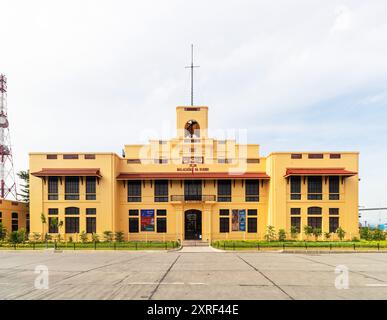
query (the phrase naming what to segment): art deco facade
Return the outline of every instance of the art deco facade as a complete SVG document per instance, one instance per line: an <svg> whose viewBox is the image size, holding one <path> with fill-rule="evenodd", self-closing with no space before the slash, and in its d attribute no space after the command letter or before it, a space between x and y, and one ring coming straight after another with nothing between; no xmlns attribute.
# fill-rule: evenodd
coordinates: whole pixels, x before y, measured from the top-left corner
<svg viewBox="0 0 387 320"><path fill-rule="evenodd" d="M61 233L76 239L81 231L101 234L108 230L113 232L122 231L128 240L171 240L200 239L209 241L220 239L263 239L269 224L277 230L284 229L289 235L292 224L301 232L298 238L303 238L303 226L308 225L326 232L335 232L340 225L345 231L348 238L358 235L358 152L274 152L265 157L260 155L259 144L240 144L233 140L218 140L208 137L208 107L192 107L177 107L177 137L170 140L152 140L146 145L125 145L123 158L113 153L30 153L30 196L31 232L42 232L41 212L47 217L48 223L54 216L63 222L63 229L47 224L50 234Z"/></svg>

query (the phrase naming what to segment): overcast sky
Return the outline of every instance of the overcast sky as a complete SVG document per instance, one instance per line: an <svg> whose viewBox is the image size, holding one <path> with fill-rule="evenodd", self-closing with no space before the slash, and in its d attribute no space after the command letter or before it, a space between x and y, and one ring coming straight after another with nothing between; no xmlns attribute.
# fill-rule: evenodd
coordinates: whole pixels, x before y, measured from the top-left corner
<svg viewBox="0 0 387 320"><path fill-rule="evenodd" d="M8 76L8 103L16 170L28 169L28 151L106 151L120 153L124 144L144 142L150 136L168 138L174 135L176 106L190 104L189 71L183 68L190 63L190 44L194 42L196 62L201 67L195 70L195 105L209 105L209 124L212 129L248 129L248 141L261 144L262 156L274 151L308 150L360 150L360 206L387 206L387 0L319 1L315 0L251 1L238 0L152 1L85 1L42 1L0 0L0 72Z"/></svg>

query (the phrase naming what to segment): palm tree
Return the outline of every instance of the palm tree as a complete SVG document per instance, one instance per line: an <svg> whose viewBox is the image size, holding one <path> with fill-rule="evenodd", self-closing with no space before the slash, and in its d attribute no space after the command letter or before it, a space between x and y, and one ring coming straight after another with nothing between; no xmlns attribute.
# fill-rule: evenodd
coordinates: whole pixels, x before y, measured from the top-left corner
<svg viewBox="0 0 387 320"><path fill-rule="evenodd" d="M45 215L42 213L41 214L42 231L42 240L44 240L44 236L45 230L44 226L46 223L47 222L46 219Z"/></svg>

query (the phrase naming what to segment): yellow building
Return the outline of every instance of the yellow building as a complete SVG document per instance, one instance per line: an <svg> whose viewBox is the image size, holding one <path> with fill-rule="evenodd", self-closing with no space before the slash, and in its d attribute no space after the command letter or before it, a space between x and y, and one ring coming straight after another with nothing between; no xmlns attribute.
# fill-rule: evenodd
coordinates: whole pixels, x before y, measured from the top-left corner
<svg viewBox="0 0 387 320"><path fill-rule="evenodd" d="M28 234L30 227L29 213L27 204L19 201L14 201L10 200L0 199L0 222L8 233L22 229L24 229Z"/></svg>
<svg viewBox="0 0 387 320"><path fill-rule="evenodd" d="M30 153L30 207L32 232L42 232L41 213L50 221L54 216L64 223L62 229L47 224L49 234L59 233L77 240L79 232L96 233L100 235L105 231L122 231L128 240L177 240L200 239L210 241L220 239L263 239L269 224L275 228L275 233L284 228L290 238L291 225L300 231L298 238L304 238L303 229L307 225L334 233L339 226L345 230L347 238L358 236L358 152L284 152L272 153L265 157L260 156L259 145L238 143L234 140L216 140L208 136L208 107L196 106L192 107L177 107L177 136L170 140L151 140L147 145L125 145L123 157L110 153Z"/></svg>

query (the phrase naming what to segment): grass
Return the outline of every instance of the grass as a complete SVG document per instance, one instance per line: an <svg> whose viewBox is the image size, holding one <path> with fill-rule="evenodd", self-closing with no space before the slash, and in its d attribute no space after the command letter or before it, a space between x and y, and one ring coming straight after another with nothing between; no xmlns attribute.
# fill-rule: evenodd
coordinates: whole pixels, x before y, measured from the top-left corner
<svg viewBox="0 0 387 320"><path fill-rule="evenodd" d="M225 250L262 250L275 249L279 250L288 249L310 249L339 250L344 249L359 250L363 250L367 249L372 250L387 250L387 240L377 241L368 241L364 240L358 241L282 241L284 242L276 241L267 242L269 241L243 240L227 240L225 241L214 241L212 244L213 247Z"/></svg>
<svg viewBox="0 0 387 320"><path fill-rule="evenodd" d="M68 250L168 250L176 248L180 245L176 241L163 242L153 242L98 242L97 243L91 242L82 243L80 242L59 242L61 243L49 242L45 243L39 242L31 242L18 244L14 244L6 242L0 242L0 249L11 250L41 250L45 249Z"/></svg>

